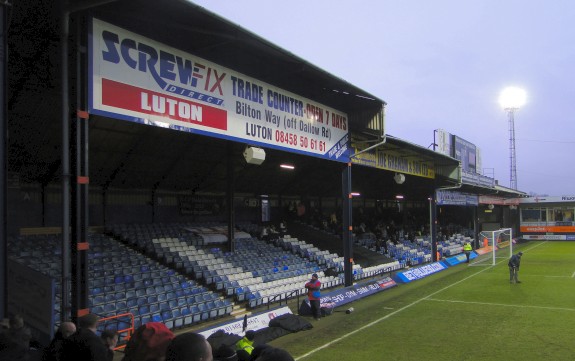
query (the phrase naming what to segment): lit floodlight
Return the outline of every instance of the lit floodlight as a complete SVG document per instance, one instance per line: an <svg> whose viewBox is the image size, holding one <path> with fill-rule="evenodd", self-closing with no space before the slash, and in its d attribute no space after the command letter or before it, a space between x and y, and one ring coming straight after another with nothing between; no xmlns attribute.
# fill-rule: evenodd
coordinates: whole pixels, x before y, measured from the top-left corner
<svg viewBox="0 0 575 361"><path fill-rule="evenodd" d="M500 104L507 113L508 114L509 130L509 137L510 143L509 147L510 151L510 188L517 189L516 155L515 140L515 130L514 113L526 103L526 94L524 90L514 87L508 87L503 90L499 99Z"/></svg>
<svg viewBox="0 0 575 361"><path fill-rule="evenodd" d="M508 87L503 90L499 98L499 102L503 109L519 109L525 104L526 100L526 92L522 89L515 87Z"/></svg>
<svg viewBox="0 0 575 361"><path fill-rule="evenodd" d="M354 197L359 197L361 194L358 192L353 192L350 194Z"/></svg>
<svg viewBox="0 0 575 361"><path fill-rule="evenodd" d="M288 164L280 164L280 168L292 170L295 169L295 166Z"/></svg>
<svg viewBox="0 0 575 361"><path fill-rule="evenodd" d="M398 199L404 199L404 196L402 195L396 195L395 198Z"/></svg>

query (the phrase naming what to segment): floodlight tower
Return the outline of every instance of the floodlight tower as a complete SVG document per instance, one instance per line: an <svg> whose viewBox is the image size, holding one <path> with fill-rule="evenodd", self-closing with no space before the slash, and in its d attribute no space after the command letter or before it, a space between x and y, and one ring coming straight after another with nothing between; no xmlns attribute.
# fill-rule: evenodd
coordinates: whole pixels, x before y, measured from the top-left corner
<svg viewBox="0 0 575 361"><path fill-rule="evenodd" d="M524 90L514 87L508 87L503 90L499 99L499 103L508 114L509 132L510 166L510 188L517 189L516 157L515 137L514 114L519 108L525 104L526 98L526 94Z"/></svg>

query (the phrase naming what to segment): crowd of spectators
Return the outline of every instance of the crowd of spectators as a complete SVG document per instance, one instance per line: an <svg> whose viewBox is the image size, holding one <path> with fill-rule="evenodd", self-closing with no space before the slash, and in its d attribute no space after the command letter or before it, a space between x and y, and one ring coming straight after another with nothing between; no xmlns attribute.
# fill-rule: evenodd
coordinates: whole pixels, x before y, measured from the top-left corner
<svg viewBox="0 0 575 361"><path fill-rule="evenodd" d="M127 342L123 351L122 361L256 361L294 361L293 357L286 351L263 343L257 345L254 341L254 331L247 331L244 337L234 345L221 345L215 349L202 334L188 332L176 335L161 322L149 322L136 329ZM34 347L30 329L24 325L24 321L21 315L11 315L8 322L2 324L0 331L0 360L13 361L69 361L76 360L113 361L117 353L118 332L108 330L98 331L99 316L93 314L88 314L78 318L78 325L68 321L61 323L49 345L45 347Z"/></svg>

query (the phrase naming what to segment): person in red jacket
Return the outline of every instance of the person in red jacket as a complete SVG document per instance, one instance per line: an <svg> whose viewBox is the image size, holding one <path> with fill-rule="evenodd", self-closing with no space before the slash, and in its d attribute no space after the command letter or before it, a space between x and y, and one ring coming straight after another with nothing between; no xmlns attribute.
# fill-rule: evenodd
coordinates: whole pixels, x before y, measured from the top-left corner
<svg viewBox="0 0 575 361"><path fill-rule="evenodd" d="M310 303L312 313L315 319L319 320L321 316L320 300L321 298L320 291L321 287L321 283L318 279L318 275L314 273L310 281L305 284L305 288L307 289L308 293L308 299Z"/></svg>

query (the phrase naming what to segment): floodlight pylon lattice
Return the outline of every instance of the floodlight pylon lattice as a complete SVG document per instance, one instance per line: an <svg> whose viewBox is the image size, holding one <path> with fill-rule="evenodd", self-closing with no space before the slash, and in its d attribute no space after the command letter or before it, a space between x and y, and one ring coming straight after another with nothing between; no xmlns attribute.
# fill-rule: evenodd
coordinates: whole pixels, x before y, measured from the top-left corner
<svg viewBox="0 0 575 361"><path fill-rule="evenodd" d="M515 109L513 108L506 109L508 114L509 132L509 140L510 162L510 188L517 190L517 182L516 159L516 153L515 138L514 115Z"/></svg>

